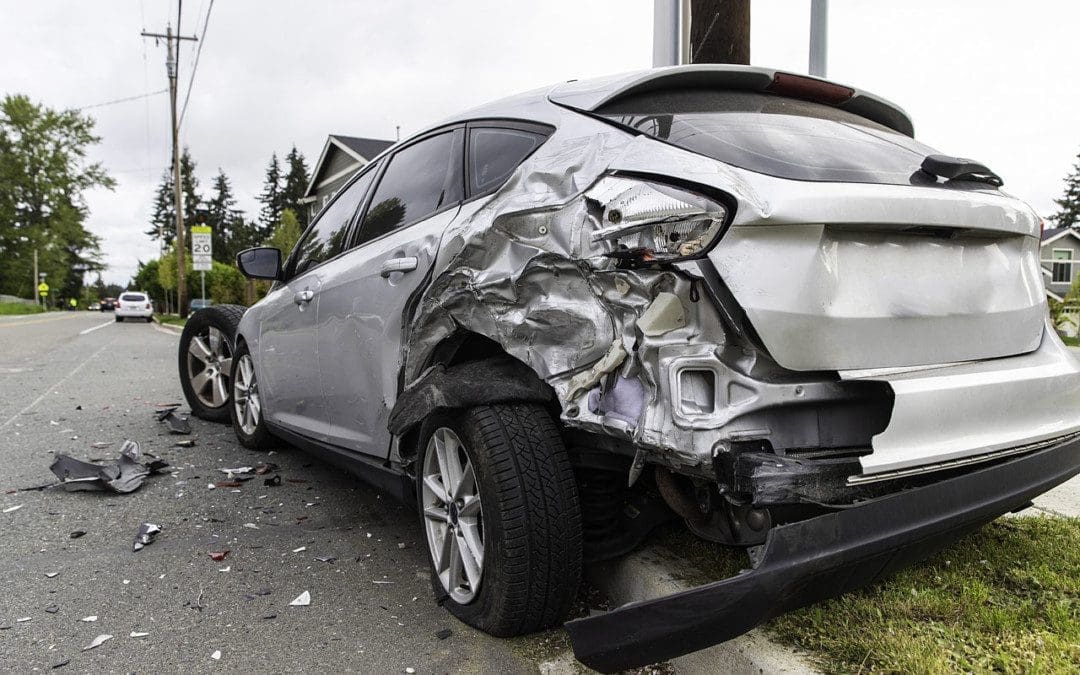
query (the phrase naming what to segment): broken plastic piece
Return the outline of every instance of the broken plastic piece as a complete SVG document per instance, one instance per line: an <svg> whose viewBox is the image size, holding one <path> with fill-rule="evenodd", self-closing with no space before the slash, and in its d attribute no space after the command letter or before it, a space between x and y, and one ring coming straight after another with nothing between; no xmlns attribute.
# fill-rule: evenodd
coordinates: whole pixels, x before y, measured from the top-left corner
<svg viewBox="0 0 1080 675"><path fill-rule="evenodd" d="M263 483L264 486L275 487L282 485L282 480L280 475L276 475L272 477L264 479Z"/></svg>
<svg viewBox="0 0 1080 675"><path fill-rule="evenodd" d="M149 636L151 634L148 632L141 632L133 631L129 633L129 637L133 638L137 638Z"/></svg>
<svg viewBox="0 0 1080 675"><path fill-rule="evenodd" d="M143 523L140 526L133 544L133 551L137 551L153 542L157 534L161 532L161 528L155 524L149 523Z"/></svg>
<svg viewBox="0 0 1080 675"><path fill-rule="evenodd" d="M436 632L435 635L439 640L444 640L451 636L453 632L447 628L446 629L442 629Z"/></svg>
<svg viewBox="0 0 1080 675"><path fill-rule="evenodd" d="M87 651L98 647L105 642L113 638L113 636L108 634L101 634L96 637L90 644L83 649L83 651Z"/></svg>
<svg viewBox="0 0 1080 675"><path fill-rule="evenodd" d="M306 606L310 605L311 599L309 591L303 591L297 598L290 602L290 606Z"/></svg>
<svg viewBox="0 0 1080 675"><path fill-rule="evenodd" d="M175 409L170 409L158 414L158 420L166 422L169 428L169 432L175 434L191 434L191 427L187 418L181 417L175 413Z"/></svg>
<svg viewBox="0 0 1080 675"><path fill-rule="evenodd" d="M222 551L210 552L208 555L212 560L217 561L223 561L227 557L230 552L229 550L224 550Z"/></svg>
<svg viewBox="0 0 1080 675"><path fill-rule="evenodd" d="M222 654L220 650L216 650L211 654L211 658L214 660L220 660Z"/></svg>
<svg viewBox="0 0 1080 675"><path fill-rule="evenodd" d="M161 459L155 459L146 465L139 462L140 452L138 444L133 441L128 440L123 443L117 463L109 465L99 465L75 459L65 454L57 454L50 469L60 480L66 491L110 491L120 493L129 493L139 488L149 474L158 472L169 465Z"/></svg>
<svg viewBox="0 0 1080 675"><path fill-rule="evenodd" d="M23 508L24 504L21 504L13 506L3 509L3 513L10 513L18 510L22 508Z"/></svg>
<svg viewBox="0 0 1080 675"><path fill-rule="evenodd" d="M69 533L69 538L73 539L77 539L85 535L87 532L80 530L76 530Z"/></svg>
<svg viewBox="0 0 1080 675"><path fill-rule="evenodd" d="M175 442L174 445L176 447L181 447L186 448L195 447L196 443L195 439L185 439Z"/></svg>

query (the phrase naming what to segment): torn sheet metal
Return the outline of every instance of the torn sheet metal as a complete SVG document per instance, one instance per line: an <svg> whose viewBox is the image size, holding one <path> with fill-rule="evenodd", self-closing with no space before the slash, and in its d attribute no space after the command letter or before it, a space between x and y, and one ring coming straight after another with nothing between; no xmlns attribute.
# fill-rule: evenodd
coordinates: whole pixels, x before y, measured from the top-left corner
<svg viewBox="0 0 1080 675"><path fill-rule="evenodd" d="M63 488L69 492L80 491L108 491L120 493L128 493L137 490L151 473L157 473L169 465L165 461L155 458L144 464L139 461L141 455L138 444L127 439L122 448L118 460L113 464L101 465L75 459L65 454L57 454L49 469L60 479Z"/></svg>
<svg viewBox="0 0 1080 675"><path fill-rule="evenodd" d="M160 526L150 523L144 523L140 525L133 543L133 552L140 550L154 541L156 537L161 531Z"/></svg>

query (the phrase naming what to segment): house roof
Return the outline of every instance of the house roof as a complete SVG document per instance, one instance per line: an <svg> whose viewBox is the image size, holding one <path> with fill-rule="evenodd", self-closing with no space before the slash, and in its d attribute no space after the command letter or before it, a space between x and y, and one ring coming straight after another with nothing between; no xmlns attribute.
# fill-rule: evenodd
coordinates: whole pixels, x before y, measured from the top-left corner
<svg viewBox="0 0 1080 675"><path fill-rule="evenodd" d="M394 141L390 141L361 137L355 137L336 134L331 134L327 138L318 160L313 169L304 197L309 198L315 193L317 186L321 183L320 178L329 156L331 148L344 152L354 160L357 169L365 165L388 148L393 145Z"/></svg>
<svg viewBox="0 0 1080 675"><path fill-rule="evenodd" d="M1056 241L1066 236L1072 236L1080 241L1080 233L1076 228L1068 227L1060 227L1043 230L1041 240L1043 245Z"/></svg>
<svg viewBox="0 0 1080 675"><path fill-rule="evenodd" d="M391 141L368 138L347 136L334 134L330 137L345 145L355 153L361 156L364 160L369 161L391 146L395 142Z"/></svg>

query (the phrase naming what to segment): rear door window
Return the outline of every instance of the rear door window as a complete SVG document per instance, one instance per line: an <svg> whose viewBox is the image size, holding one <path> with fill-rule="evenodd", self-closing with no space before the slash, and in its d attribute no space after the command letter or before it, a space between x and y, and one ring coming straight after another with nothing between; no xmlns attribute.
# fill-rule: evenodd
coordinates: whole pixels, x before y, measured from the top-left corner
<svg viewBox="0 0 1080 675"><path fill-rule="evenodd" d="M425 138L394 153L389 159L389 163L370 202L360 229L360 242L369 241L399 228L413 224L463 199L462 157L463 151L463 130L458 129Z"/></svg>
<svg viewBox="0 0 1080 675"><path fill-rule="evenodd" d="M360 203L371 184L377 171L377 167L371 167L365 174L345 188L317 217L315 221L301 239L291 256L292 275L298 275L327 260L343 252L351 222Z"/></svg>
<svg viewBox="0 0 1080 675"><path fill-rule="evenodd" d="M637 95L616 101L598 111L604 118L674 145L750 171L797 180L897 184L918 183L921 164L926 156L937 151L905 135L857 115L826 105L763 92L686 90Z"/></svg>
<svg viewBox="0 0 1080 675"><path fill-rule="evenodd" d="M146 302L146 296L139 294L124 294L119 298L123 301L128 302Z"/></svg>
<svg viewBox="0 0 1080 675"><path fill-rule="evenodd" d="M547 134L517 128L470 126L469 135L468 165L469 179L469 196L473 197L495 190L505 183L512 173L546 138Z"/></svg>

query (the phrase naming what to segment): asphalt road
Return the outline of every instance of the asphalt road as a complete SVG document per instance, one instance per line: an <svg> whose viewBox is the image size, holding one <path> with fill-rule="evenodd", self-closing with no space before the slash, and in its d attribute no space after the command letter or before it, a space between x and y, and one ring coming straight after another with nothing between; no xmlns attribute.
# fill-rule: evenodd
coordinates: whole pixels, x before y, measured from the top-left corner
<svg viewBox="0 0 1080 675"><path fill-rule="evenodd" d="M43 670L64 662L73 671L172 672L183 670L377 672L533 672L565 649L560 630L520 640L497 640L460 624L434 603L416 514L299 451L283 448L270 454L241 449L228 426L191 420L197 447L181 448L152 415L156 403L183 402L176 372L178 336L154 324L112 322L111 314L79 313L0 318L0 490L0 511L21 507L0 514L0 669L14 671ZM51 482L53 453L63 452L78 458L115 458L125 438L171 463L170 472L150 477L140 490L127 495L14 490ZM226 479L218 470L264 461L278 463L283 486L266 488L258 478L238 488L207 489L209 483ZM163 530L152 545L133 553L132 541L142 522L158 524ZM311 594L310 607L288 606L304 590ZM95 649L82 651L101 634L115 636ZM212 561L209 552L230 549L225 561ZM453 631L447 639L435 637L443 628Z"/></svg>

